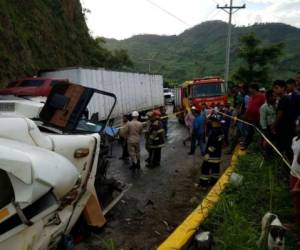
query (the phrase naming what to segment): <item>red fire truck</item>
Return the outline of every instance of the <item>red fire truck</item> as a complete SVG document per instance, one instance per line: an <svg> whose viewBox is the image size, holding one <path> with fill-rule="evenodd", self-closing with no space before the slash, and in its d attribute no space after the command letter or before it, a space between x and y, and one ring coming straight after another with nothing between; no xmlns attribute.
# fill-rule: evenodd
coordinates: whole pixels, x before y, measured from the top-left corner
<svg viewBox="0 0 300 250"><path fill-rule="evenodd" d="M225 91L224 80L217 76L208 76L210 77L198 78L194 79L191 81L186 81L176 89L175 94L175 106L177 111L183 111L181 116L179 117L181 121L185 113L189 111L192 106L196 106L196 109L201 110L204 103L209 107L213 107L220 104L224 105L227 104L228 99Z"/></svg>

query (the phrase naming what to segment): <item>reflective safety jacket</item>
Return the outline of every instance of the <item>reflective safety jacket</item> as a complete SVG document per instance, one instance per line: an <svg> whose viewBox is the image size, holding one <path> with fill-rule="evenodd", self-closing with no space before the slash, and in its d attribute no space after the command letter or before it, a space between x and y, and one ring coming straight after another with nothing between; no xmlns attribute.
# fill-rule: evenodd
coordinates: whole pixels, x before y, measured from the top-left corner
<svg viewBox="0 0 300 250"><path fill-rule="evenodd" d="M222 127L217 127L215 128L211 128L209 133L208 138L204 160L211 163L220 163L221 161L222 148L224 139L224 133Z"/></svg>
<svg viewBox="0 0 300 250"><path fill-rule="evenodd" d="M149 129L147 141L148 147L149 149L160 148L164 146L164 142L165 134L164 130L162 127L161 123L162 122L156 121L151 124Z"/></svg>

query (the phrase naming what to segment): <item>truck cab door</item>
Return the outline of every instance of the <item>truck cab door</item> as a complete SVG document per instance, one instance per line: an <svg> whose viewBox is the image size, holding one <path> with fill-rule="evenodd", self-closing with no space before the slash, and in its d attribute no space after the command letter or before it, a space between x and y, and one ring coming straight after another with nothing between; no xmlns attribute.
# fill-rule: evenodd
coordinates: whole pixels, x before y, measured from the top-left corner
<svg viewBox="0 0 300 250"><path fill-rule="evenodd" d="M64 132L71 133L75 131L79 123L83 116L92 97L95 93L113 98L114 100L113 104L107 118L109 120L117 101L116 96L112 93L107 92L99 90L92 88L85 87L81 85L69 83L65 82L66 83L62 83L54 85L51 91L43 108L40 113L39 117L41 121L45 124L59 129Z"/></svg>
<svg viewBox="0 0 300 250"><path fill-rule="evenodd" d="M73 131L76 127L86 108L93 94L92 89L79 85L68 83L61 83L53 86L52 90L40 114L40 120L46 124L53 126L65 132L69 132Z"/></svg>

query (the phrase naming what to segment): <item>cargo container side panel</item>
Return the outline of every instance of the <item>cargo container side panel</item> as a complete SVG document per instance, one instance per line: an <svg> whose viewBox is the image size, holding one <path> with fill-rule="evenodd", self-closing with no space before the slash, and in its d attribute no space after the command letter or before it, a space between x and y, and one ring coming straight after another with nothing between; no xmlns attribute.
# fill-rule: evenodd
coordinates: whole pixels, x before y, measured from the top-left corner
<svg viewBox="0 0 300 250"><path fill-rule="evenodd" d="M131 72L128 76L128 93L127 100L129 104L129 108L130 112L133 111L134 107L134 103L133 90L133 85L134 87L132 80L132 75Z"/></svg>
<svg viewBox="0 0 300 250"><path fill-rule="evenodd" d="M136 84L135 88L136 94L136 104L138 108L139 111L145 108L144 107L144 106L142 98L143 98L143 93L142 89L143 83L142 85L143 79L144 78L140 75L137 75L136 78Z"/></svg>
<svg viewBox="0 0 300 250"><path fill-rule="evenodd" d="M116 108L114 112L114 116L121 116L122 112L122 97L119 88L119 84L121 76L120 77L121 73L119 71L115 76L112 83L111 82L113 89L113 93L117 96L118 102ZM112 106L112 101L111 104ZM113 75L113 72L112 73Z"/></svg>
<svg viewBox="0 0 300 250"><path fill-rule="evenodd" d="M111 92L110 85L109 87L111 80L111 74L107 71L105 71L104 74L104 81L103 90L110 92ZM107 105L109 104L108 102L108 98L106 97L102 98L104 99L104 106L105 110L104 108L105 115L107 115Z"/></svg>
<svg viewBox="0 0 300 250"><path fill-rule="evenodd" d="M133 96L134 94L134 85L133 81L132 74L129 74L129 83L128 81L129 85L128 83L129 92L128 99L129 103L130 111L133 111L134 109L134 105L135 99L134 101L135 97Z"/></svg>
<svg viewBox="0 0 300 250"><path fill-rule="evenodd" d="M105 74L106 76L105 87L104 87L106 91L110 92L115 94L117 98L117 102L116 106L112 115L112 117L115 117L119 115L119 113L118 111L121 103L120 102L120 97L118 92L116 92L116 88L115 85L118 78L118 72L116 72L106 71ZM111 107L112 107L113 103L113 99L108 97L105 97L105 102L106 106L105 107L105 111L106 115L108 115Z"/></svg>
<svg viewBox="0 0 300 250"><path fill-rule="evenodd" d="M86 82L87 82L86 86L101 90L103 89L103 81L102 76L103 70L88 70L86 69L82 74L84 77ZM106 118L104 110L105 106L104 100L102 95L97 94L93 94L95 95L92 98L91 103L93 107L93 113L98 113L98 118L101 120Z"/></svg>
<svg viewBox="0 0 300 250"><path fill-rule="evenodd" d="M163 91L160 87L160 81L158 76L155 76L156 86L157 86L156 89L157 93L156 91L157 98L157 102L160 107L162 105L160 105L161 103L161 96L163 93Z"/></svg>
<svg viewBox="0 0 300 250"><path fill-rule="evenodd" d="M157 87L157 102L159 106L163 106L164 104L163 89L163 80L162 76L157 75L155 76Z"/></svg>
<svg viewBox="0 0 300 250"><path fill-rule="evenodd" d="M148 82L146 78L145 79L144 75L141 75L142 79L143 79L141 88L142 98L143 108L145 109L149 109L149 94L147 90L148 86Z"/></svg>
<svg viewBox="0 0 300 250"><path fill-rule="evenodd" d="M147 109L151 109L152 104L151 100L151 96L150 85L149 79L147 79L146 75L143 75L143 76L145 80L145 89L143 91L145 92L145 96L146 104Z"/></svg>
<svg viewBox="0 0 300 250"><path fill-rule="evenodd" d="M156 108L158 105L157 96L156 92L157 94L157 87L155 78L153 76L149 76L151 80L151 93L153 100L153 108Z"/></svg>
<svg viewBox="0 0 300 250"><path fill-rule="evenodd" d="M131 109L132 111L137 109L138 108L137 104L136 89L136 82L137 80L135 76L134 78L134 74L130 74L130 96L132 96L132 98L130 98L131 102Z"/></svg>
<svg viewBox="0 0 300 250"><path fill-rule="evenodd" d="M154 102L154 107L155 109L158 105L158 101L157 90L157 85L156 81L155 76L151 76L152 92L153 92L152 94Z"/></svg>
<svg viewBox="0 0 300 250"><path fill-rule="evenodd" d="M119 97L115 91L114 88L115 87L114 85L116 81L117 75L118 74L117 71L114 75L111 71L108 71L109 79L107 83L106 90L109 92L114 93L117 97L118 100L119 98ZM112 104L110 98L107 98L106 96L106 108L105 112L107 116L109 112L109 108ZM113 117L115 117L118 109L118 107L120 103L118 102L113 112Z"/></svg>
<svg viewBox="0 0 300 250"><path fill-rule="evenodd" d="M97 104L97 108L99 116L100 121L101 120L106 118L105 115L105 105L103 95L101 95L97 94L96 96ZM104 75L103 77L104 71L102 70L97 70L96 73L96 84L95 88L99 89L100 90L104 90Z"/></svg>
<svg viewBox="0 0 300 250"><path fill-rule="evenodd" d="M126 97L127 95L127 75L121 80L120 81L120 89L121 99L122 115L126 114L128 110L128 105Z"/></svg>
<svg viewBox="0 0 300 250"><path fill-rule="evenodd" d="M140 77L136 76L135 77L136 81L135 82L135 88L136 104L135 102L136 106L136 110L140 111L144 109L143 108L141 100L142 95L141 90L141 81Z"/></svg>
<svg viewBox="0 0 300 250"><path fill-rule="evenodd" d="M130 113L133 109L133 98L131 98L132 94L132 82L131 78L132 80L132 75L130 74L128 74L127 79L127 95L126 99L128 104L128 110Z"/></svg>
<svg viewBox="0 0 300 250"><path fill-rule="evenodd" d="M152 77L149 75L145 75L145 77L147 77L149 84L149 93L151 100L149 108L153 109L153 108L155 104L155 98L153 94L153 84Z"/></svg>
<svg viewBox="0 0 300 250"><path fill-rule="evenodd" d="M68 79L70 82L74 83L81 84L80 79L80 71L77 69L71 69L69 70L62 70L50 72L47 72L43 73L43 77L50 77L57 78Z"/></svg>
<svg viewBox="0 0 300 250"><path fill-rule="evenodd" d="M122 78L123 78L122 73L119 73L118 78L115 84L116 86L116 91L118 94L118 101L119 99L118 108L118 116L122 116L123 114L123 104L124 100L123 99L123 95L121 90L121 86Z"/></svg>
<svg viewBox="0 0 300 250"><path fill-rule="evenodd" d="M130 94L129 96L130 90L130 85L129 87L130 81L130 74L126 74L123 80L124 80L121 84L121 89L123 97L123 103L122 101L123 110L123 114L127 114L131 112L130 105Z"/></svg>
<svg viewBox="0 0 300 250"><path fill-rule="evenodd" d="M122 84L122 92L124 97L123 100L123 104L125 109L124 111L124 115L125 113L127 114L131 112L130 103L130 94L129 96L130 90L130 74L126 74L126 76L124 78L124 82Z"/></svg>
<svg viewBox="0 0 300 250"><path fill-rule="evenodd" d="M78 69L78 76L77 74L78 78L78 81L79 81L81 85L89 87L93 87L88 77L89 75L86 71L88 70ZM95 112L96 108L93 102L91 101L88 106L89 113L92 114ZM78 82L74 82L77 83L78 83Z"/></svg>
<svg viewBox="0 0 300 250"><path fill-rule="evenodd" d="M105 118L104 111L103 95L95 94L94 95L92 98L92 102L94 106L94 113L98 113L98 118L101 119L101 120ZM102 70L93 70L91 73L93 76L91 83L93 88L101 90L102 88L103 90L102 77Z"/></svg>
<svg viewBox="0 0 300 250"><path fill-rule="evenodd" d="M117 96L118 102L116 108L114 112L114 116L120 116L122 113L122 109L121 105L122 103L122 99L121 94L119 88L120 77L121 73L119 72L118 71L115 75L113 72L110 73L114 76L112 81L111 83L113 90L112 88L112 93L113 93ZM110 100L110 104L113 105L112 100Z"/></svg>
<svg viewBox="0 0 300 250"><path fill-rule="evenodd" d="M137 110L139 111L151 109L163 105L164 101L163 94L163 83L162 76L145 74L118 72L110 71L102 69L97 69L78 68L74 69L59 70L52 72L46 72L42 75L47 77L66 78L71 82L98 89L107 91L116 94L118 100L116 108L113 114L114 117L119 116ZM90 115L93 112L99 112L99 119L103 119L107 116L112 104L112 99L108 97L104 97L100 95L95 95L89 107Z"/></svg>

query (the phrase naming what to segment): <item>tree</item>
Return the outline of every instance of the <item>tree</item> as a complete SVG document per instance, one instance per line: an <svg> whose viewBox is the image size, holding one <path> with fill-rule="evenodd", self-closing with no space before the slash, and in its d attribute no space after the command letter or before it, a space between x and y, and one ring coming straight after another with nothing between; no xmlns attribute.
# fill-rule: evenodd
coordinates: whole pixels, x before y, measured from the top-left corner
<svg viewBox="0 0 300 250"><path fill-rule="evenodd" d="M93 56L92 66L101 67L108 68L106 69L120 70L125 68L129 68L133 67L133 63L130 58L126 50L122 49L111 51L106 48L105 47L105 41L102 37L97 37L94 41L95 45L96 45L91 52Z"/></svg>
<svg viewBox="0 0 300 250"><path fill-rule="evenodd" d="M240 38L240 45L239 49L238 56L244 62L233 75L234 80L246 83L248 84L255 83L266 85L270 80L270 72L271 66L274 66L278 61L280 57L283 53L284 44L282 43L267 45L262 44L262 41L257 38L254 33L250 33Z"/></svg>
<svg viewBox="0 0 300 250"><path fill-rule="evenodd" d="M120 50L114 50L111 56L109 63L109 68L114 69L121 69L125 67L133 67L133 63L130 58L126 50L122 49L118 49Z"/></svg>

